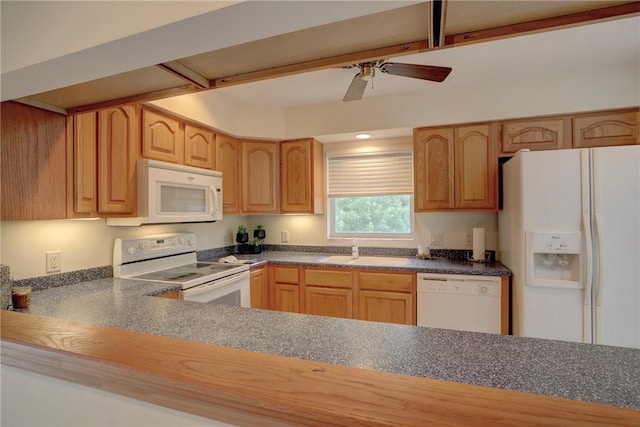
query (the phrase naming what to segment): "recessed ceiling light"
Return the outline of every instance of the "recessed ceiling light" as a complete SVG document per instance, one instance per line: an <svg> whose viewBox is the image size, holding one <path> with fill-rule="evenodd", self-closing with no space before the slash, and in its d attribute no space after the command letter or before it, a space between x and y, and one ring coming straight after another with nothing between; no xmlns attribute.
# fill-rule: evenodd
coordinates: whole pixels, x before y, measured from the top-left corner
<svg viewBox="0 0 640 427"><path fill-rule="evenodd" d="M368 139L372 136L370 134L362 133L363 134L358 134L354 137L357 139Z"/></svg>

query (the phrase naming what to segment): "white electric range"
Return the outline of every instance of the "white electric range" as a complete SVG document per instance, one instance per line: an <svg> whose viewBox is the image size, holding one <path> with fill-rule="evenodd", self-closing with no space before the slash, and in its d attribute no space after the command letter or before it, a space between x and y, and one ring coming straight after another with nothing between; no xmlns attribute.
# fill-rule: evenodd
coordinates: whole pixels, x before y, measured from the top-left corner
<svg viewBox="0 0 640 427"><path fill-rule="evenodd" d="M249 265L245 264L228 264L197 261L196 246L196 238L194 233L175 233L139 238L116 238L114 246L113 261L113 277L181 284L181 299L206 303L232 305L244 307L250 307Z"/></svg>

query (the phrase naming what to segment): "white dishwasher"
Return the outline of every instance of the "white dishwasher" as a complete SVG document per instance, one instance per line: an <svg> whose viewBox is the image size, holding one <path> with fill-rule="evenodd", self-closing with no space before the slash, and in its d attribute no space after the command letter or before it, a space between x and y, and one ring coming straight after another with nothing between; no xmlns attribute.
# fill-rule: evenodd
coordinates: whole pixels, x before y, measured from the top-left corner
<svg viewBox="0 0 640 427"><path fill-rule="evenodd" d="M500 277L444 274L418 273L417 278L417 326L451 329L476 332L501 333L501 282Z"/></svg>

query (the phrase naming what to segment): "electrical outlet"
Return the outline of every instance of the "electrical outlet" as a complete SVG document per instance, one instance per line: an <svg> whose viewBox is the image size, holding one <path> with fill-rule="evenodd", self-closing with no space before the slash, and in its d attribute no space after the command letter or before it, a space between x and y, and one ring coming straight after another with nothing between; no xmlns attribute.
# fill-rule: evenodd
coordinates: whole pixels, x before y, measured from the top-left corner
<svg viewBox="0 0 640 427"><path fill-rule="evenodd" d="M443 233L441 232L436 232L431 234L431 240L430 244L433 246L440 246L444 244Z"/></svg>
<svg viewBox="0 0 640 427"><path fill-rule="evenodd" d="M46 252L46 273L52 273L61 271L61 250L51 251Z"/></svg>
<svg viewBox="0 0 640 427"><path fill-rule="evenodd" d="M284 244L285 243L289 241L289 232L287 231L281 231L281 240Z"/></svg>
<svg viewBox="0 0 640 427"><path fill-rule="evenodd" d="M465 241L466 246L472 246L473 244L473 238L471 233L467 232L465 236L466 236Z"/></svg>

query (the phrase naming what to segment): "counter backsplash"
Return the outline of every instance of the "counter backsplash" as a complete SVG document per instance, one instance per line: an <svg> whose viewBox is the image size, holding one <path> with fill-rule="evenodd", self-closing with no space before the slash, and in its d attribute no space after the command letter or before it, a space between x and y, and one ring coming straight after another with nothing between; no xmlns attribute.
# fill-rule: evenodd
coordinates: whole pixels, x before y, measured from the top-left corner
<svg viewBox="0 0 640 427"><path fill-rule="evenodd" d="M50 288L69 285L92 280L113 277L112 265L81 270L13 281L13 286L31 286L33 291L37 291ZM325 246L291 245L263 244L262 251L299 252L341 254L351 254L351 246ZM416 256L417 252L416 248L386 248L359 246L360 255L396 256L411 257ZM198 251L197 256L198 260L206 260L218 258L238 253L237 245ZM439 249L431 249L431 256L456 260L468 260L471 256L471 250ZM495 251L487 251L491 261L495 260Z"/></svg>

